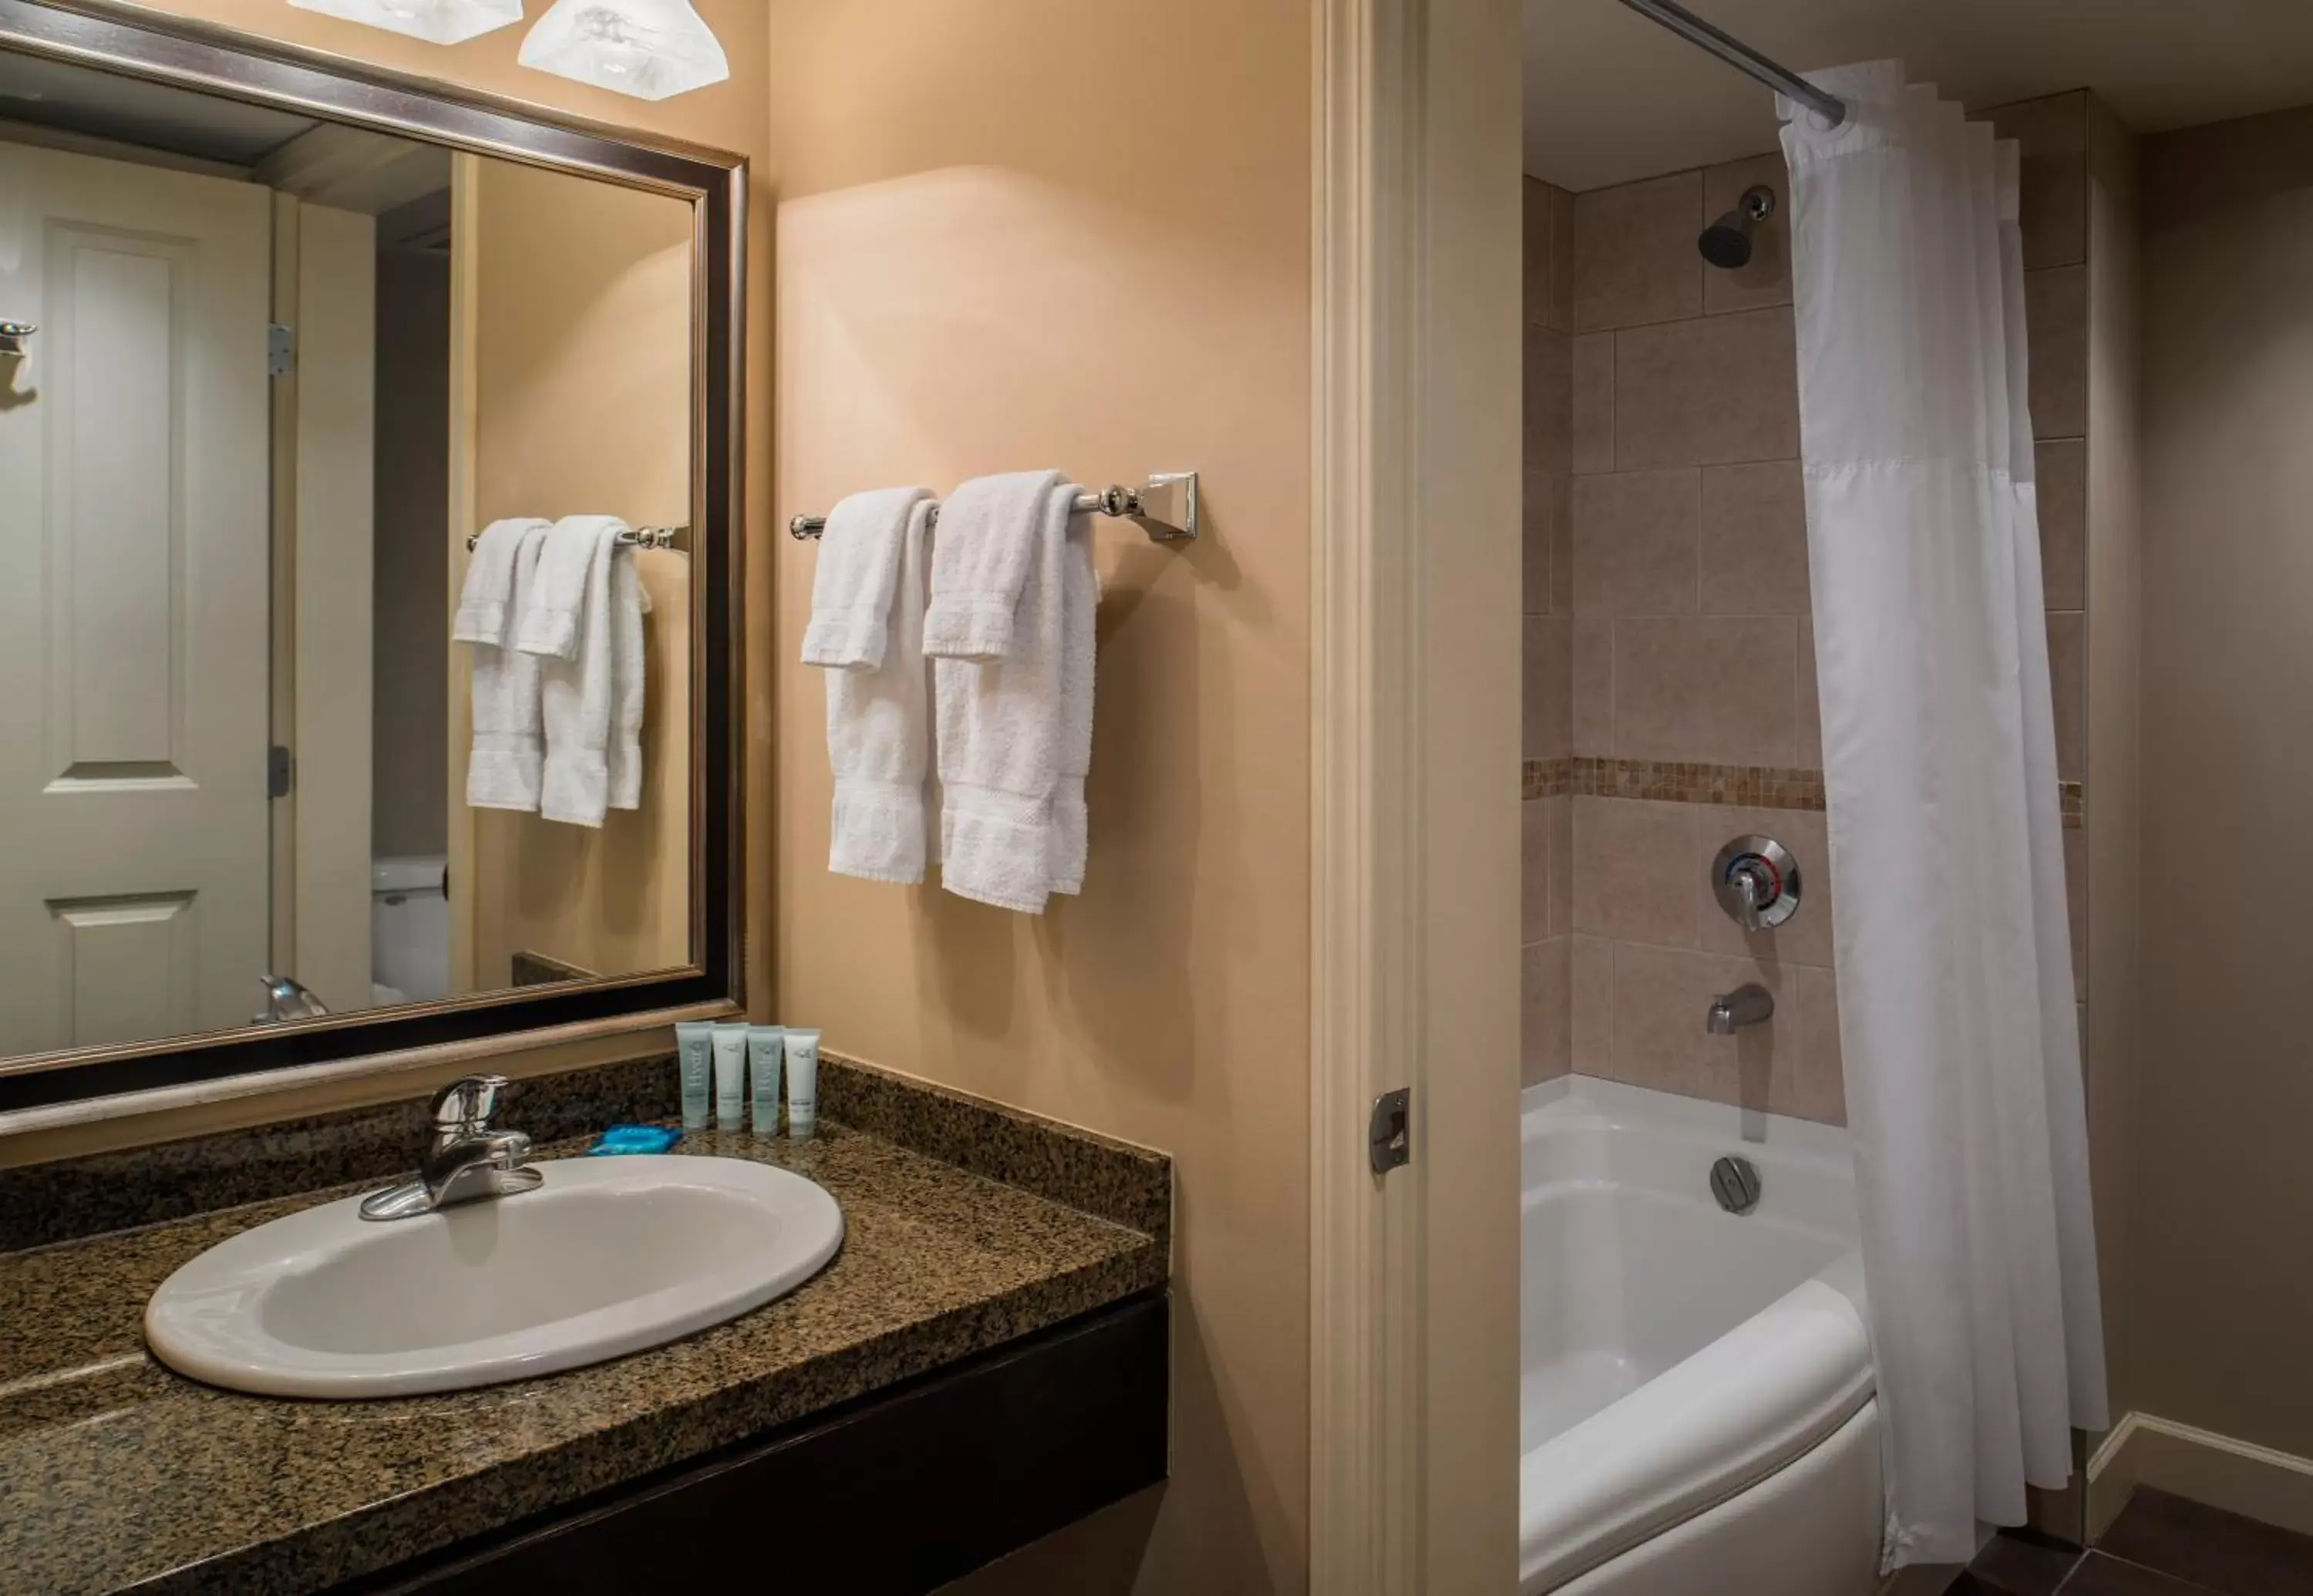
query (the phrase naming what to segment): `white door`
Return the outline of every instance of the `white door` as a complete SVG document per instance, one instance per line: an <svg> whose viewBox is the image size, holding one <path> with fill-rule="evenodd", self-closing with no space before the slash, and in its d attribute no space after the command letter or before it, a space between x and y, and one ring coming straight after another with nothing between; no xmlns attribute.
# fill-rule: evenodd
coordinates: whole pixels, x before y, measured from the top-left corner
<svg viewBox="0 0 2313 1596"><path fill-rule="evenodd" d="M27 190L0 206L0 318L39 323L27 359L0 358L0 1055L129 1040L245 1023L257 1010L268 946L268 326L270 193L260 186L35 148L12 150L0 172Z"/></svg>

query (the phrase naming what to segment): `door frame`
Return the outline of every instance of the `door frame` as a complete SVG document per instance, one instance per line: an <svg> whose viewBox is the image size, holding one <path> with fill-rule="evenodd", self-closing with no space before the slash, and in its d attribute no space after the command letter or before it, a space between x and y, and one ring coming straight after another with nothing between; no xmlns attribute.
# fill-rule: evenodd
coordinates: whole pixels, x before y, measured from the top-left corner
<svg viewBox="0 0 2313 1596"><path fill-rule="evenodd" d="M1520 13L1511 0L1313 0L1313 509L1310 1589L1325 1592L1500 1592L1517 1579L1518 886L1520 742ZM1368 1113L1376 1094L1401 1085L1412 1089L1411 1162L1377 1178L1367 1162Z"/></svg>

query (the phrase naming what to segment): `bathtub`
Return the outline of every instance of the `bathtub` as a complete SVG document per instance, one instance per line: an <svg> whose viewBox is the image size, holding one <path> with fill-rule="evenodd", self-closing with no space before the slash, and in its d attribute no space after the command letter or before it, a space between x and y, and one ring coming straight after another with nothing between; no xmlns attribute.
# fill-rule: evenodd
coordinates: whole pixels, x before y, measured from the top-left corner
<svg viewBox="0 0 2313 1596"><path fill-rule="evenodd" d="M1523 1596L1677 1596L1705 1590L1781 1596L1870 1596L1877 1584L1882 1503L1879 1433L1845 1133L1806 1121L1763 1115L1764 1142L1743 1142L1736 1109L1577 1075L1528 1089L1522 1107L1520 1589ZM1750 1159L1760 1173L1761 1203L1746 1217L1722 1212L1707 1178L1714 1159L1729 1152Z"/></svg>

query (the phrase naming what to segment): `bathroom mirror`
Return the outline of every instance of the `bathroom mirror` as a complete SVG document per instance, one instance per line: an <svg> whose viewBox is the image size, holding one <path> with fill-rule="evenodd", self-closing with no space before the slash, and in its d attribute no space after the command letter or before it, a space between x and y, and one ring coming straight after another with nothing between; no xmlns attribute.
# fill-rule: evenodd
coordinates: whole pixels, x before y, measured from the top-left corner
<svg viewBox="0 0 2313 1596"><path fill-rule="evenodd" d="M0 0L0 1111L529 1029L608 1025L637 1012L734 997L735 778L726 666L734 624L739 159L645 142L204 28L101 9ZM477 533L520 519L537 535L497 540L522 578L503 603L467 584Z"/></svg>

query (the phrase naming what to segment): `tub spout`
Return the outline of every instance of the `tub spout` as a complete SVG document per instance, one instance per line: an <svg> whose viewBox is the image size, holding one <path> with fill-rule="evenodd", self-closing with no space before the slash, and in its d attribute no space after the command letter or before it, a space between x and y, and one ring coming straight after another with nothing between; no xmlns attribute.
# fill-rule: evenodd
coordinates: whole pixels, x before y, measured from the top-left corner
<svg viewBox="0 0 2313 1596"><path fill-rule="evenodd" d="M1772 994L1756 983L1747 983L1732 992L1715 997L1706 1018L1706 1031L1712 1035L1733 1035L1738 1027L1762 1023L1772 1018L1775 1008Z"/></svg>

